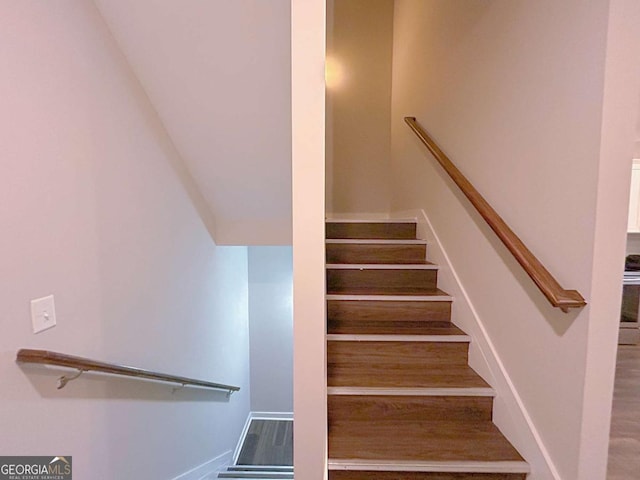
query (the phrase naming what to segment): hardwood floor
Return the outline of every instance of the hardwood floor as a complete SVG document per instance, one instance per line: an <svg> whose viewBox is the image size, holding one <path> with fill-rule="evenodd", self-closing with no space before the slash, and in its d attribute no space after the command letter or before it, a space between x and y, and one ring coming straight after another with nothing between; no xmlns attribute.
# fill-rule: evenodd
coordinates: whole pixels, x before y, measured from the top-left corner
<svg viewBox="0 0 640 480"><path fill-rule="evenodd" d="M424 262L426 254L426 244L407 245L381 244L335 244L327 243L326 248L326 259L328 264L337 263L351 263L374 264L378 263L385 264L391 263L408 264Z"/></svg>
<svg viewBox="0 0 640 480"><path fill-rule="evenodd" d="M620 345L618 351L611 429L607 480L627 480L638 477L640 469L640 346L632 345Z"/></svg>
<svg viewBox="0 0 640 480"><path fill-rule="evenodd" d="M441 322L450 323L451 309L451 301L426 302L422 301L386 301L364 300L347 301L343 300L328 300L327 305L327 316L330 329L333 325L347 325L358 326L367 321L372 322L383 322L388 325L394 325L398 322L404 321L419 322ZM446 295L444 291L438 290L433 295Z"/></svg>
<svg viewBox="0 0 640 480"><path fill-rule="evenodd" d="M293 465L293 420L261 420L253 419L251 423L237 462L238 465L249 465L288 466Z"/></svg>
<svg viewBox="0 0 640 480"><path fill-rule="evenodd" d="M398 472L356 471L331 471L329 474L329 480L426 480L424 479L433 480L525 480L525 474L521 474L507 473L503 474L487 473L448 473L444 474L440 473L406 472Z"/></svg>
<svg viewBox="0 0 640 480"><path fill-rule="evenodd" d="M381 223L373 221L371 222L345 223L340 223L328 222L326 226L326 235L327 239L416 239L416 223Z"/></svg>
<svg viewBox="0 0 640 480"><path fill-rule="evenodd" d="M329 395L328 407L330 414L329 428L332 429L332 423L356 422L366 422L375 417L379 424L385 424L396 425L401 422L439 421L445 418L449 421L492 421L493 397L417 396L407 396L385 395L375 397L364 395Z"/></svg>
<svg viewBox="0 0 640 480"><path fill-rule="evenodd" d="M394 270L386 269L334 269L328 266L327 271L327 294L396 295L412 295L433 294L437 289L437 269L398 269Z"/></svg>
<svg viewBox="0 0 640 480"><path fill-rule="evenodd" d="M431 461L523 461L518 453L491 422L429 421L402 423L367 422L346 420L330 422L329 457L333 459L355 458L373 461L386 458L390 458L400 462L427 459Z"/></svg>

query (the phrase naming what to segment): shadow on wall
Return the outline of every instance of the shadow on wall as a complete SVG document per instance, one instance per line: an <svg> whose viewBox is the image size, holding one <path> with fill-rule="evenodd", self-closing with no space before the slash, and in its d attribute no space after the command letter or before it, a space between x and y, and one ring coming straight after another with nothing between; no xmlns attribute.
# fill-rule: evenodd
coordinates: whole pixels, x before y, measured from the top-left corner
<svg viewBox="0 0 640 480"><path fill-rule="evenodd" d="M150 401L161 402L220 402L227 403L231 399L225 391L220 391L187 386L183 387L168 383L156 382L144 379L122 378L91 372L85 372L76 379L71 381L62 389L57 389L58 378L63 375L74 376L74 371L40 365L18 365L31 384L42 398L53 399L94 399L99 400L112 399Z"/></svg>
<svg viewBox="0 0 640 480"><path fill-rule="evenodd" d="M552 307L523 268L462 192L455 183L443 169L435 165L438 177L444 182L479 230L491 245L513 277L527 294L542 316L558 336L563 336L583 309L571 309L568 313L564 313L560 309ZM428 152L424 152L426 162L437 162ZM416 140L416 148L421 149L422 145Z"/></svg>

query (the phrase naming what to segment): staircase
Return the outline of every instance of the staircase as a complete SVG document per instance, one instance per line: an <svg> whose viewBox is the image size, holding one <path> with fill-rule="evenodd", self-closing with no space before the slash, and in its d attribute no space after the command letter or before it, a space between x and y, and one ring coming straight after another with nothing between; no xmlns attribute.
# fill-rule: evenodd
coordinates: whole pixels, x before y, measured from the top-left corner
<svg viewBox="0 0 640 480"><path fill-rule="evenodd" d="M328 423L329 431L329 480L524 480L530 469L526 462L492 422L493 390L468 364L469 337L451 322L451 296L437 288L438 267L426 261L426 242L416 239L416 223L412 221L329 221L326 226L327 292Z"/></svg>

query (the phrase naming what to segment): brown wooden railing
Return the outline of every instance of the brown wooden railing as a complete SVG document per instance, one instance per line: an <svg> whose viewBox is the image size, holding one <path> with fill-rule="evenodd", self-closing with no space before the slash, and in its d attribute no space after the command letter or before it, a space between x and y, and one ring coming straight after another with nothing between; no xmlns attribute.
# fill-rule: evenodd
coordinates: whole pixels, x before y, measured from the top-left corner
<svg viewBox="0 0 640 480"><path fill-rule="evenodd" d="M71 380L78 377L81 373L89 371L146 379L177 384L181 386L193 386L210 389L225 390L230 394L241 389L239 387L190 378L155 372L139 368L115 364L106 363L85 358L44 350L22 349L17 352L16 362L49 365L72 368L78 370L78 374L72 377L59 377L58 389L62 388Z"/></svg>
<svg viewBox="0 0 640 480"><path fill-rule="evenodd" d="M405 121L461 190L522 267L552 305L566 313L571 308L578 308L586 306L586 302L580 293L575 290L567 290L561 287L557 281L475 188L443 152L418 123L415 117L405 117Z"/></svg>

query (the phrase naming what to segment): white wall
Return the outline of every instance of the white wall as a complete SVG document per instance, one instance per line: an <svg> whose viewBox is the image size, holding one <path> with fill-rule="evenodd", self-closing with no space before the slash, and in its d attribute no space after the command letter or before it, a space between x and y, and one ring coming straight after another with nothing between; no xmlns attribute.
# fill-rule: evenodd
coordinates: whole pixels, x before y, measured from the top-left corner
<svg viewBox="0 0 640 480"><path fill-rule="evenodd" d="M640 253L640 234L631 233L627 235L626 254L635 254ZM637 118L634 136L636 140L634 148L634 158L640 158L640 110L637 115ZM638 105L640 108L640 101L638 101Z"/></svg>
<svg viewBox="0 0 640 480"><path fill-rule="evenodd" d="M324 160L325 122L325 90L324 71L325 49L325 0L291 0L292 40L292 166L294 322L294 466L297 478L308 480L327 479L327 435L325 291L325 235L324 231L325 203L325 164Z"/></svg>
<svg viewBox="0 0 640 480"><path fill-rule="evenodd" d="M388 212L390 201L390 122L391 100L391 68L393 37L393 0L332 0L328 2L327 43L327 55L330 67L327 100L327 209L330 214L358 214Z"/></svg>
<svg viewBox="0 0 640 480"><path fill-rule="evenodd" d="M630 185L630 171L637 135L635 127L640 119L638 97L640 90L640 32L637 27L640 22L640 3L635 0L610 0L609 9L601 131L594 241L591 304L588 335L584 397L584 407L578 477L598 479L606 477L613 388L619 325L619 317L622 289L619 279L623 270L623 257Z"/></svg>
<svg viewBox="0 0 640 480"><path fill-rule="evenodd" d="M290 6L288 0L134 0L95 0L111 31L150 98L215 220L215 242L220 245L291 245L291 108Z"/></svg>
<svg viewBox="0 0 640 480"><path fill-rule="evenodd" d="M234 447L249 409L249 352L246 248L215 247L174 169L177 154L91 1L44 2L20 0L0 2L0 132L0 284L0 376L3 386L0 392L0 450L3 455L73 455L75 477L100 480L172 478ZM241 386L242 390L227 400L224 395L186 389L172 395L170 386L86 374L58 392L55 387L58 371L15 364L16 351L23 347L41 348ZM55 293L58 327L32 335L28 300Z"/></svg>
<svg viewBox="0 0 640 480"><path fill-rule="evenodd" d="M626 255L632 254L636 254L640 253L640 235L635 233L627 234L626 249Z"/></svg>
<svg viewBox="0 0 640 480"><path fill-rule="evenodd" d="M640 158L640 111L637 116L636 126L634 135L635 139L634 154L634 158ZM640 109L640 93L638 96L638 102L637 102Z"/></svg>
<svg viewBox="0 0 640 480"><path fill-rule="evenodd" d="M392 211L424 208L445 247L550 456L561 479L598 478L604 455L602 445L590 450L587 437L581 437L586 415L597 414L603 421L589 432L592 437L606 438L609 383L613 377L611 358L616 346L607 337L601 345L592 344L589 334L599 324L613 331L619 318L619 295L593 280L596 274L619 277L624 250L624 192L628 193L628 178L620 178L619 167L631 162L629 157L611 154L626 141L617 138L601 152L608 2L503 1L397 0L395 6L392 111L392 158L393 177ZM403 116L415 116L425 128L566 289L578 289L590 304L585 309L567 314L554 310L439 168L403 122ZM590 388L585 391L592 351L608 359ZM614 172L606 182L618 192L604 208L606 161ZM514 432L508 433L524 455L534 447ZM496 422L509 430L509 412L497 409ZM589 449L595 468L590 475L584 472L585 451ZM473 329L471 319L457 317L455 304L453 315L463 328ZM599 261L605 244L610 246L605 257L620 259L615 263ZM543 466L533 464L535 478L547 478ZM608 213L608 244L600 237ZM590 401L600 404L587 412Z"/></svg>
<svg viewBox="0 0 640 480"><path fill-rule="evenodd" d="M261 412L293 412L293 322L292 299L292 247L249 247L248 252L249 280L249 321L250 345L251 410Z"/></svg>

